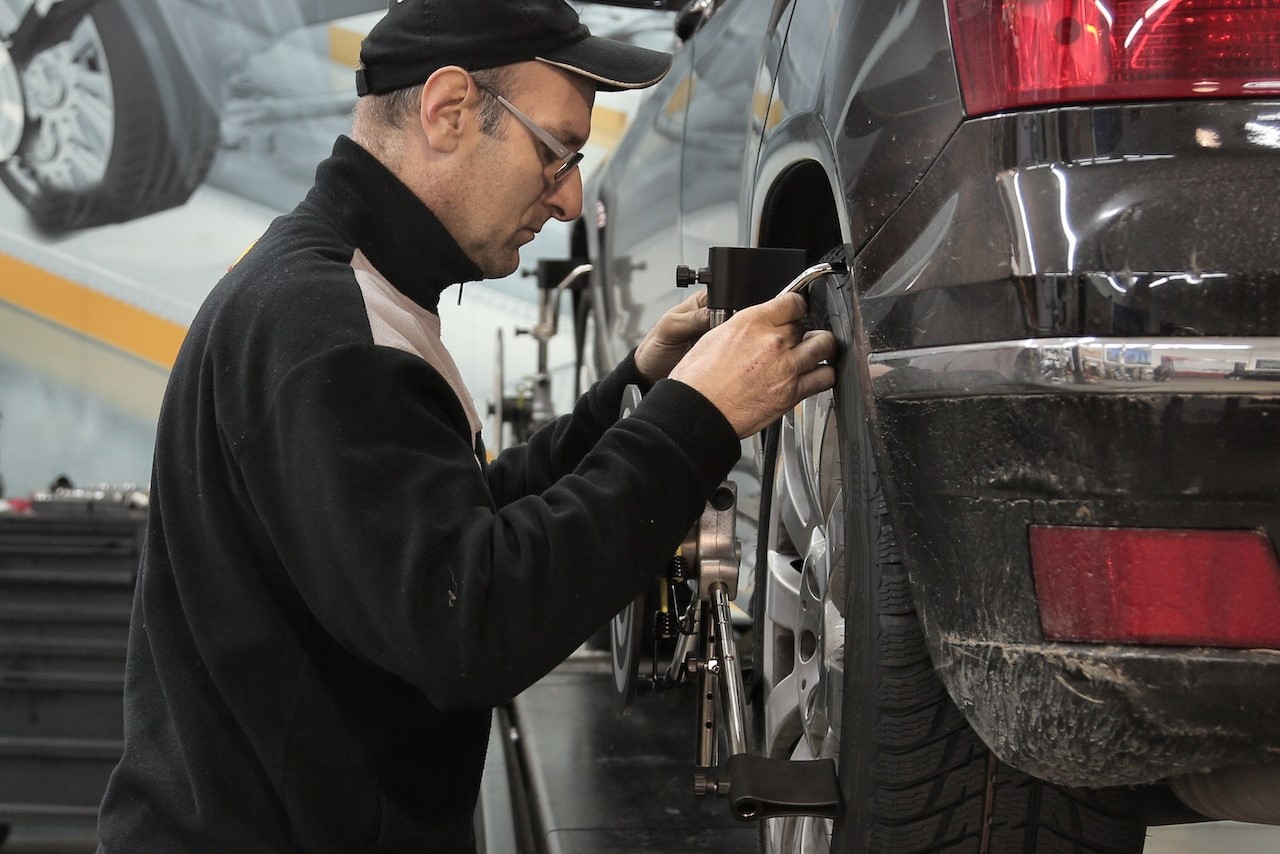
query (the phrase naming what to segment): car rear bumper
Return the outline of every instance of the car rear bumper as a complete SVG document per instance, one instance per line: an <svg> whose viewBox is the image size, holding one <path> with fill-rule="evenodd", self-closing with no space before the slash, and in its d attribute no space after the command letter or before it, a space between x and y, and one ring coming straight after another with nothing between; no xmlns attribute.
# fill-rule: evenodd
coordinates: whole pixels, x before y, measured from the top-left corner
<svg viewBox="0 0 1280 854"><path fill-rule="evenodd" d="M1065 786L1095 787L1146 783L1194 771L1247 763L1280 762L1280 745L1273 722L1280 716L1280 652L1260 650L1165 649L1067 644L1005 643L943 637L937 664L953 698L984 742L1002 759L1039 778Z"/></svg>
<svg viewBox="0 0 1280 854"><path fill-rule="evenodd" d="M1031 562L1029 532L1033 525L1257 531L1280 541L1280 234L1280 202L1273 190L1278 155L1266 130L1280 115L1276 104L1204 103L1037 111L966 123L903 206L855 259L882 471L934 662L954 699L986 742L1009 763L1060 785L1096 786L1145 783L1191 770L1280 759L1280 732L1266 725L1280 714L1280 651L1056 642L1044 637ZM1223 565L1222 584L1232 583L1231 565Z"/></svg>
<svg viewBox="0 0 1280 854"><path fill-rule="evenodd" d="M890 393L877 401L891 472L891 497L935 662L946 685L979 733L1008 762L1046 779L1071 786L1146 782L1188 770L1280 757L1280 733L1268 723L1280 716L1280 651L1053 643L1044 638L1031 563L1029 532L1033 525L1158 529L1177 528L1261 531L1274 543L1280 528L1280 395L1122 392L1116 383L1108 393L975 393L972 385L951 394L937 389L929 396ZM1232 583L1232 565L1221 566L1222 584Z"/></svg>

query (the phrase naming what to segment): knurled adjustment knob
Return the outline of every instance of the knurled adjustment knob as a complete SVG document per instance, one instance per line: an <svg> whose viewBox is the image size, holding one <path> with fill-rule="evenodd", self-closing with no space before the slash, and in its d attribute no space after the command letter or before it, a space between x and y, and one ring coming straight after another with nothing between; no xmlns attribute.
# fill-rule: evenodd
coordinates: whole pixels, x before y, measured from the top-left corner
<svg viewBox="0 0 1280 854"><path fill-rule="evenodd" d="M682 288L686 288L697 283L706 284L710 284L711 276L710 269L705 267L696 270L686 265L679 265L676 269L676 286Z"/></svg>
<svg viewBox="0 0 1280 854"><path fill-rule="evenodd" d="M729 780L718 780L715 776L702 773L696 773L693 780L694 795L700 797L715 795L727 795L730 790Z"/></svg>

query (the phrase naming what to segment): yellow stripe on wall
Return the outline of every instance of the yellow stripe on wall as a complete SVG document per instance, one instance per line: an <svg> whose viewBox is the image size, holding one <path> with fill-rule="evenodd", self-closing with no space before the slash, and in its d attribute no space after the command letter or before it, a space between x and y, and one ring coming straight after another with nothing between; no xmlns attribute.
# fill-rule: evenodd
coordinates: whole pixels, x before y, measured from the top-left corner
<svg viewBox="0 0 1280 854"><path fill-rule="evenodd" d="M330 60L342 66L353 69L358 68L360 64L359 56L361 47L365 34L338 23L331 23L328 28Z"/></svg>
<svg viewBox="0 0 1280 854"><path fill-rule="evenodd" d="M130 305L6 255L0 254L0 299L39 316L166 369L171 368L186 331L184 326Z"/></svg>
<svg viewBox="0 0 1280 854"><path fill-rule="evenodd" d="M628 124L628 116L625 112L600 105L596 105L593 109L591 118L592 126L590 138L590 144L612 150L620 140Z"/></svg>

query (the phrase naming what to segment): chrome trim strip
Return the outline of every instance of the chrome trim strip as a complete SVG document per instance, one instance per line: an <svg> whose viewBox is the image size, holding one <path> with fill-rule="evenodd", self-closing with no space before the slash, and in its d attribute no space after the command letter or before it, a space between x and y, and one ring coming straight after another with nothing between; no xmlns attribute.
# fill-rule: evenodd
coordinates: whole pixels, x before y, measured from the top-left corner
<svg viewBox="0 0 1280 854"><path fill-rule="evenodd" d="M1106 338L1086 337L1005 341L874 353L868 358L875 396L887 399L1055 392L1116 393L1280 394L1280 338Z"/></svg>

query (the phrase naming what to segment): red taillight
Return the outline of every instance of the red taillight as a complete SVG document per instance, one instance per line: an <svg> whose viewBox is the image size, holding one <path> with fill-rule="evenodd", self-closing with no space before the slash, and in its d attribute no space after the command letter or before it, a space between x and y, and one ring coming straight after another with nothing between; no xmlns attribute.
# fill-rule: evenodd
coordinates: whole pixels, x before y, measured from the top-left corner
<svg viewBox="0 0 1280 854"><path fill-rule="evenodd" d="M1094 528L1032 525L1030 531L1031 557L1044 634L1047 640L1240 647L1280 647L1280 565L1268 537L1256 531Z"/></svg>
<svg viewBox="0 0 1280 854"><path fill-rule="evenodd" d="M1034 105L1197 97L1274 96L1280 93L1280 4L1273 0L950 0L951 25L958 72L967 113L976 115Z"/></svg>

